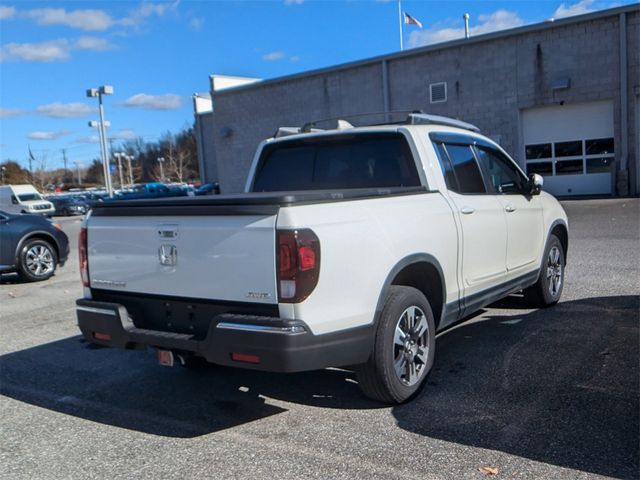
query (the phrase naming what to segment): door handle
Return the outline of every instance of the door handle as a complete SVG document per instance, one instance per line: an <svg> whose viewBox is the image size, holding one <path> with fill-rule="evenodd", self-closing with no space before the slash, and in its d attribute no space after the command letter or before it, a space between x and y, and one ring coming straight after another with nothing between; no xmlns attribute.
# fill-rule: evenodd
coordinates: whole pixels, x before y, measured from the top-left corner
<svg viewBox="0 0 640 480"><path fill-rule="evenodd" d="M515 211L517 209L511 204L507 204L505 207L505 211L510 213Z"/></svg>
<svg viewBox="0 0 640 480"><path fill-rule="evenodd" d="M475 209L471 207L467 206L463 206L460 210L461 213L466 215L471 214L475 212Z"/></svg>

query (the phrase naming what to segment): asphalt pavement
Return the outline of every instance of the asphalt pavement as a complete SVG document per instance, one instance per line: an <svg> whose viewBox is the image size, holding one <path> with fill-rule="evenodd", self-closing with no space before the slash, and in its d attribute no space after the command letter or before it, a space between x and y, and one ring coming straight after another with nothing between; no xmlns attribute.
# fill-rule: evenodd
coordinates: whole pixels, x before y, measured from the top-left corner
<svg viewBox="0 0 640 480"><path fill-rule="evenodd" d="M152 353L97 348L82 341L76 326L73 302L82 295L78 272L77 249L78 218L58 219L73 243L69 261L49 282L23 284L13 275L0 276L0 477L10 479L164 478L215 478L476 479L639 478L639 421L640 201L636 199L564 201L570 222L570 243L564 295L560 305L544 310L529 310L515 294L438 337L435 366L421 395L410 403L396 407L381 406L361 396L352 372L335 369L299 374L273 374L215 367L198 371L158 366ZM483 467L497 468L497 476L480 472Z"/></svg>

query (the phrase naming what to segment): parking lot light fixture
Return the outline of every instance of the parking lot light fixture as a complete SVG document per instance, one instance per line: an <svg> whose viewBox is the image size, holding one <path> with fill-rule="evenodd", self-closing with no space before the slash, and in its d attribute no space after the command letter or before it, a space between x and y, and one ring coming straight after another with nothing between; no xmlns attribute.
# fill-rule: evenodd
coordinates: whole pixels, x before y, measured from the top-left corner
<svg viewBox="0 0 640 480"><path fill-rule="evenodd" d="M113 87L109 85L105 85L97 88L91 88L86 90L87 97L93 98L97 97L99 106L99 133L104 176L105 180L105 187L108 193L109 197L113 197L113 192L111 180L107 150L106 123L104 117L104 110L102 96L105 95L110 95L114 93Z"/></svg>

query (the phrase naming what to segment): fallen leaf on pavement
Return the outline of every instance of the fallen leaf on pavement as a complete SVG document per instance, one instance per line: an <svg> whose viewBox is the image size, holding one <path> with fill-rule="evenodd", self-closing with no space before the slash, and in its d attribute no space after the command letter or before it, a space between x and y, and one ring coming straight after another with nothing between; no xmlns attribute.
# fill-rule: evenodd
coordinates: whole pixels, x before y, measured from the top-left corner
<svg viewBox="0 0 640 480"><path fill-rule="evenodd" d="M8 291L8 296L12 298L15 298L16 296L14 292L10 291L9 293Z"/></svg>
<svg viewBox="0 0 640 480"><path fill-rule="evenodd" d="M479 468L479 471L485 475L497 475L498 473L498 468L494 467L484 466Z"/></svg>

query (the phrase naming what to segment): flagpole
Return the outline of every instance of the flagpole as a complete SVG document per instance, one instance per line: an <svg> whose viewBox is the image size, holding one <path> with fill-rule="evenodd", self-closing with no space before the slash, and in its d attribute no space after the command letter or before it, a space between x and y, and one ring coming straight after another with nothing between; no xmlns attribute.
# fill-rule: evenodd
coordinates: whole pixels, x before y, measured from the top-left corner
<svg viewBox="0 0 640 480"><path fill-rule="evenodd" d="M400 50L403 51L403 22L402 15L401 0L398 0L398 13L399 23L400 43Z"/></svg>

